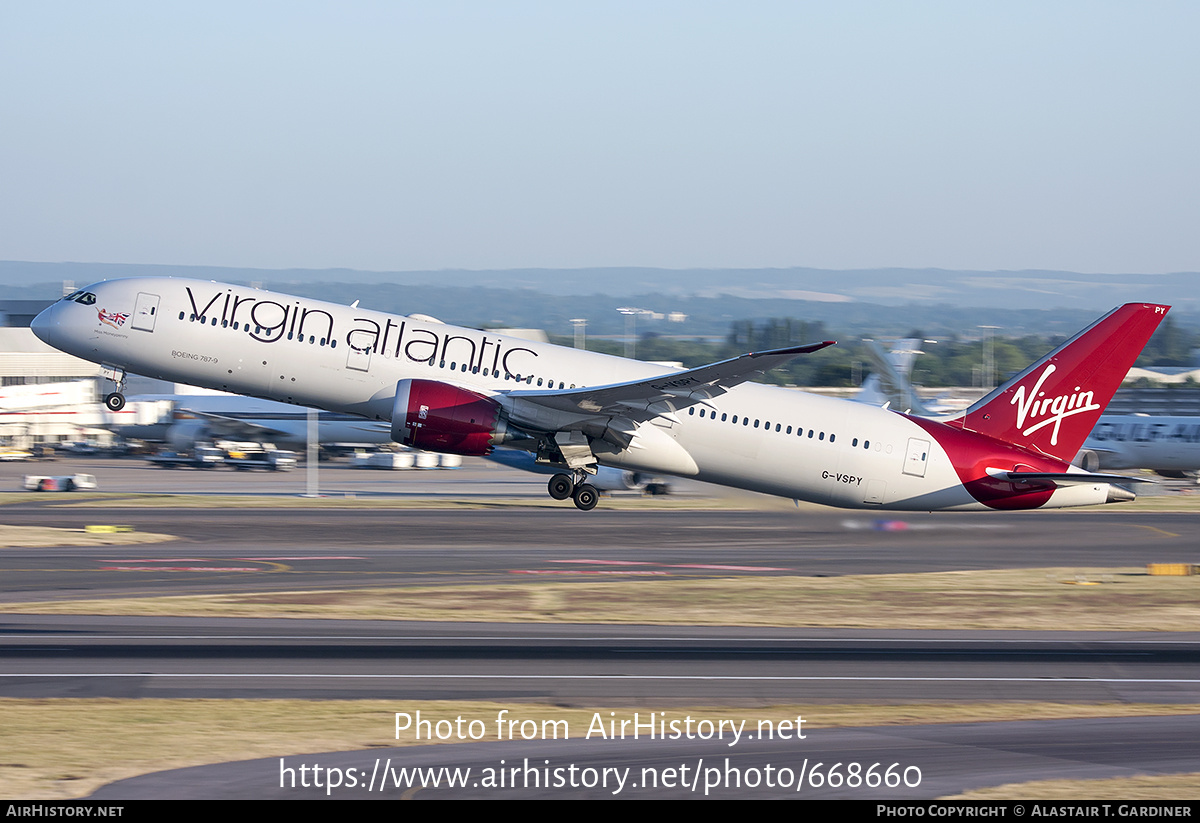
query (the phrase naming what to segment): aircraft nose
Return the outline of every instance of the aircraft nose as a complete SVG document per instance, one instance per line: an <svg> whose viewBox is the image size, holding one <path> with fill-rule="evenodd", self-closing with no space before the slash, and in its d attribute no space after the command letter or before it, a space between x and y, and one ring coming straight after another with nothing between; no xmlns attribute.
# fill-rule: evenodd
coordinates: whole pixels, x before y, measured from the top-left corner
<svg viewBox="0 0 1200 823"><path fill-rule="evenodd" d="M36 337L48 344L53 345L51 338L58 324L54 317L57 306L56 303L45 309L36 316L31 322L31 328Z"/></svg>

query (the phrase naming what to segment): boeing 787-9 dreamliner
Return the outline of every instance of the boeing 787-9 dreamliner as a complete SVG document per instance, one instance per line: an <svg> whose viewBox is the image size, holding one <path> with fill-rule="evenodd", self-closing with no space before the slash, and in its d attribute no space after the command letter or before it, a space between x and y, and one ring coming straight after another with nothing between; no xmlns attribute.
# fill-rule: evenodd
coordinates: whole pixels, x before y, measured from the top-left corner
<svg viewBox="0 0 1200 823"><path fill-rule="evenodd" d="M959 415L939 421L749 381L776 366L834 344L830 341L755 353L697 368L667 372L653 364L447 325L423 315L400 316L226 284L171 278L132 278L101 282L65 296L33 320L34 334L56 348L102 365L117 389L105 398L109 409L121 409L126 372L386 421L394 440L418 449L480 456L501 445L525 449L562 470L549 479L548 493L589 511L599 497L588 479L600 465L683 477L832 506L914 511L1053 508L1134 499L1122 476L1086 471L1070 464L1135 359L1170 307L1156 304L1126 304L1109 313Z"/></svg>

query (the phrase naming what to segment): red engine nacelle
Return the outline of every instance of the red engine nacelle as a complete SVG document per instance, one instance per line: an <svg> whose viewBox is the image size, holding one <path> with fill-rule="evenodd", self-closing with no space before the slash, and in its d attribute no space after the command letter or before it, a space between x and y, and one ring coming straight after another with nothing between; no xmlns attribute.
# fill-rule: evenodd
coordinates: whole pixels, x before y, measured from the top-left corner
<svg viewBox="0 0 1200 823"><path fill-rule="evenodd" d="M398 381L391 421L391 436L394 441L417 449L471 456L481 456L490 453L495 446L509 439L506 425L500 414L500 404L484 395L442 382L420 379L406 379Z"/></svg>

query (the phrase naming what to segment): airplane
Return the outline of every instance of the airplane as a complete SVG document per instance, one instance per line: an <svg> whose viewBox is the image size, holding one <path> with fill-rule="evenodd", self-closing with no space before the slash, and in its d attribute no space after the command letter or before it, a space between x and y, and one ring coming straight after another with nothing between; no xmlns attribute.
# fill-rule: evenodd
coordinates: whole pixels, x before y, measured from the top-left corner
<svg viewBox="0 0 1200 823"><path fill-rule="evenodd" d="M867 355L873 370L863 382L858 393L854 398L856 402L880 405L886 403L921 417L936 417L953 412L954 408L937 401L931 404L923 401L915 391L909 379L916 357L923 353L919 347L921 340L912 338L895 340L889 351L885 352L877 340L864 340Z"/></svg>
<svg viewBox="0 0 1200 823"><path fill-rule="evenodd" d="M896 411L749 382L773 367L834 344L830 341L752 353L701 367L664 373L663 366L446 325L428 316L401 316L226 284L162 277L105 280L61 298L33 319L32 331L51 346L99 364L117 388L104 399L110 411L122 408L125 376L129 372L388 422L393 440L419 449L481 456L500 445L519 446L561 469L547 484L551 496L590 511L599 499L588 479L600 465L679 476L789 498L849 508L919 511L1055 508L1131 500L1136 496L1122 485L1132 478L1083 470L1069 464L1169 306L1134 303L1118 307L957 416L936 422Z"/></svg>
<svg viewBox="0 0 1200 823"><path fill-rule="evenodd" d="M220 440L268 442L288 448L304 449L307 443L307 411L287 404L234 395L166 394L133 397L121 410L108 412L106 428L125 438L165 442L176 450L193 450L198 444ZM389 427L383 423L363 420L360 416L322 413L319 420L319 442L325 445L372 446L391 442ZM147 420L143 410L148 405L153 411L154 419ZM159 414L160 404L168 406L165 412Z"/></svg>
<svg viewBox="0 0 1200 823"><path fill-rule="evenodd" d="M1182 479L1193 477L1200 468L1200 416L1153 416L1142 414L1128 415L1103 415L1073 462L1088 471L1115 469L1148 469L1164 477Z"/></svg>

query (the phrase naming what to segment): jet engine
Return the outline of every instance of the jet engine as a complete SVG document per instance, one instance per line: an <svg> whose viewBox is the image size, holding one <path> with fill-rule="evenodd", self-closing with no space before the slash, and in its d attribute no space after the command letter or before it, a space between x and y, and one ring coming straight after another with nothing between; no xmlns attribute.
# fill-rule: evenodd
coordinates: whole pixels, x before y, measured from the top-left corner
<svg viewBox="0 0 1200 823"><path fill-rule="evenodd" d="M166 430L165 439L172 449L180 451L186 451L194 449L198 443L211 441L215 439L207 422L200 419L186 419L172 423Z"/></svg>
<svg viewBox="0 0 1200 823"><path fill-rule="evenodd" d="M420 379L406 379L398 382L391 419L391 436L394 441L418 449L470 456L482 456L490 453L494 446L513 438L501 413L501 406L494 400L484 395L442 382Z"/></svg>

